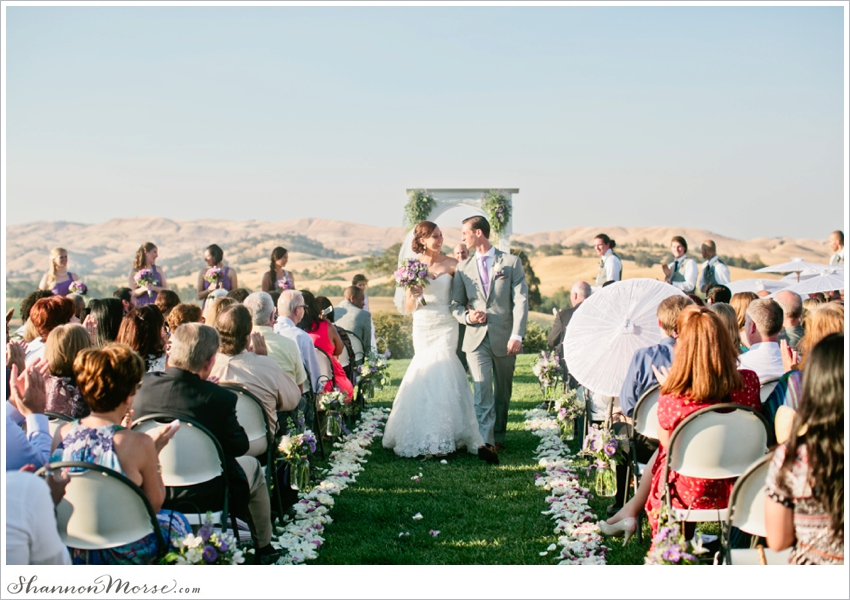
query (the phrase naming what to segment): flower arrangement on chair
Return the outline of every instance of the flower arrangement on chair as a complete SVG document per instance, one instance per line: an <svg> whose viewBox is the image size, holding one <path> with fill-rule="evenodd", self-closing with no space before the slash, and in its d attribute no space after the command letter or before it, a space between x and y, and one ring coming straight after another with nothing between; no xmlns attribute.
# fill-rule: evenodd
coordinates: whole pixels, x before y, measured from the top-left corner
<svg viewBox="0 0 850 600"><path fill-rule="evenodd" d="M554 394L561 375L561 369L558 358L555 352L548 353L543 350L533 366L532 371L539 381L544 400L549 400ZM548 405L551 409L552 404Z"/></svg>
<svg viewBox="0 0 850 600"><path fill-rule="evenodd" d="M388 362L386 357L382 354L377 354L373 352L369 352L364 358L363 363L359 368L359 373L361 384L361 388L366 398L372 398L376 390L381 390L384 386L389 385L390 381L388 370Z"/></svg>
<svg viewBox="0 0 850 600"><path fill-rule="evenodd" d="M309 429L297 434L283 436L278 446L278 452L290 467L291 479L295 488L301 491L306 491L309 487L309 479L310 467L309 458L316 450L316 437ZM294 432L294 423L288 430Z"/></svg>
<svg viewBox="0 0 850 600"><path fill-rule="evenodd" d="M616 493L616 478L613 471L615 466L619 464L625 464L628 460L628 437L624 435L616 435L609 429L593 425L589 430L584 442L580 455L594 460L587 468L588 475L591 469L596 469L596 495L602 497L613 497Z"/></svg>
<svg viewBox="0 0 850 600"><path fill-rule="evenodd" d="M179 541L179 546L177 550L168 553L162 560L161 564L192 565L237 565L245 562L243 552L239 549L236 537L226 532L213 530L211 513L208 512L197 535L190 533Z"/></svg>
<svg viewBox="0 0 850 600"><path fill-rule="evenodd" d="M350 433L343 421L343 417L352 414L354 408L354 404L352 400L338 388L334 388L333 390L322 394L318 409L327 413L327 425L326 432L329 437L336 437L345 433Z"/></svg>
<svg viewBox="0 0 850 600"><path fill-rule="evenodd" d="M562 440L567 441L574 439L575 431L575 420L580 417L584 416L586 409L585 403L578 398L577 390L571 389L555 400L553 408L561 431L561 436Z"/></svg>
<svg viewBox="0 0 850 600"><path fill-rule="evenodd" d="M645 559L645 565L700 565L699 555L704 554L709 551L703 547L701 535L697 532L691 541L685 539L680 523L674 520L667 506L662 503L659 516L659 526L658 531L652 540L653 544Z"/></svg>

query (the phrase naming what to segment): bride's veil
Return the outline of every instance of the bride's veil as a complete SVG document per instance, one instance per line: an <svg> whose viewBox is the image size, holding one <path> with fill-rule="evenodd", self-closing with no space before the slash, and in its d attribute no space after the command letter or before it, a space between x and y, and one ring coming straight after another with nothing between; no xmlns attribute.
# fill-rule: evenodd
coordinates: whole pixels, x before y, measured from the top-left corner
<svg viewBox="0 0 850 600"><path fill-rule="evenodd" d="M415 253L412 248L413 237L415 229L411 229L402 243L399 254L398 263L399 266L404 263L407 259L414 258L418 258L419 254ZM397 287L394 296L394 303L399 313L403 315L411 314L406 309L406 296L404 288Z"/></svg>

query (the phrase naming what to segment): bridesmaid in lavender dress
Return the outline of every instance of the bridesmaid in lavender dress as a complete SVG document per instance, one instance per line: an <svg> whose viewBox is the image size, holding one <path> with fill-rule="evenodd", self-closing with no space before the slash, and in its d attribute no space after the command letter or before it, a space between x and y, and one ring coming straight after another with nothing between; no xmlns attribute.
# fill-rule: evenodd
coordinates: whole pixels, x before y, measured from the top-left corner
<svg viewBox="0 0 850 600"><path fill-rule="evenodd" d="M51 270L43 275L38 287L39 290L51 290L54 295L65 296L69 293L69 289L72 282L77 281L77 276L67 270L68 258L67 250L58 247L51 250L50 257Z"/></svg>
<svg viewBox="0 0 850 600"><path fill-rule="evenodd" d="M285 269L288 259L288 252L285 248L278 246L273 249L271 256L269 271L264 274L261 284L262 291L269 292L279 289L283 291L290 289L295 289L294 278L291 272Z"/></svg>
<svg viewBox="0 0 850 600"><path fill-rule="evenodd" d="M198 290L198 299L203 300L202 309L205 304L206 299L215 289L223 289L229 291L238 287L238 280L236 270L223 265L223 251L217 244L212 244L205 249L204 256L207 267L201 269L198 274L197 288ZM221 271L221 278L219 282L212 283L204 278L210 269L218 267Z"/></svg>
<svg viewBox="0 0 850 600"><path fill-rule="evenodd" d="M155 303L157 297L159 292L165 290L169 289L167 283L163 270L155 265L158 255L158 249L156 245L151 242L147 242L138 249L134 260L133 269L129 277L129 286L136 298L137 302L137 306L141 306ZM151 285L140 285L135 281L135 276L141 269L147 269L153 272L155 282Z"/></svg>

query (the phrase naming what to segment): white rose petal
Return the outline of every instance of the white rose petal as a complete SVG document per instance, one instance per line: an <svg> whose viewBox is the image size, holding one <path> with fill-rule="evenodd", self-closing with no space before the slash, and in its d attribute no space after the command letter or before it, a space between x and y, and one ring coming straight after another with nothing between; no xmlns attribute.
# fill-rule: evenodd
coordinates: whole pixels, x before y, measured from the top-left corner
<svg viewBox="0 0 850 600"><path fill-rule="evenodd" d="M411 518L414 520L419 520L423 519L423 517L421 513L417 513Z"/></svg>

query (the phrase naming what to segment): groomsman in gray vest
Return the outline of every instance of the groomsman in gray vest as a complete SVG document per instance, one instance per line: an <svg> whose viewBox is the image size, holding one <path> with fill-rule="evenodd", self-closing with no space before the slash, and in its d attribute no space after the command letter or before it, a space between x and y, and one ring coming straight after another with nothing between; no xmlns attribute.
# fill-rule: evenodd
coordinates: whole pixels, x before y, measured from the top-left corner
<svg viewBox="0 0 850 600"><path fill-rule="evenodd" d="M462 241L475 255L458 264L453 281L451 310L459 322L467 326L463 347L466 354L473 382L476 415L485 446L479 447L478 456L490 464L499 464L497 450L503 450L516 356L520 352L528 314L528 288L522 264L518 257L499 251L489 243L490 225L484 217L476 216L464 220L461 233Z"/></svg>
<svg viewBox="0 0 850 600"><path fill-rule="evenodd" d="M662 264L662 268L665 275L665 281L684 292L685 294L694 293L696 287L698 275L698 269L695 261L687 257L688 246L684 238L680 236L674 236L671 240L671 251L674 256L674 261L668 264Z"/></svg>
<svg viewBox="0 0 850 600"><path fill-rule="evenodd" d="M699 290L702 294L706 294L709 289L715 285L719 285L728 286L731 281L730 272L728 266L719 259L716 252L716 243L712 240L706 240L701 247L702 256L705 260L700 269L701 275Z"/></svg>
<svg viewBox="0 0 850 600"><path fill-rule="evenodd" d="M622 264L618 256L612 252L616 245L615 240L610 239L608 235L603 233L596 236L593 243L595 250L600 258L599 265L599 270L595 281L596 285L592 288L594 292L602 288L605 283L610 282L622 281Z"/></svg>

